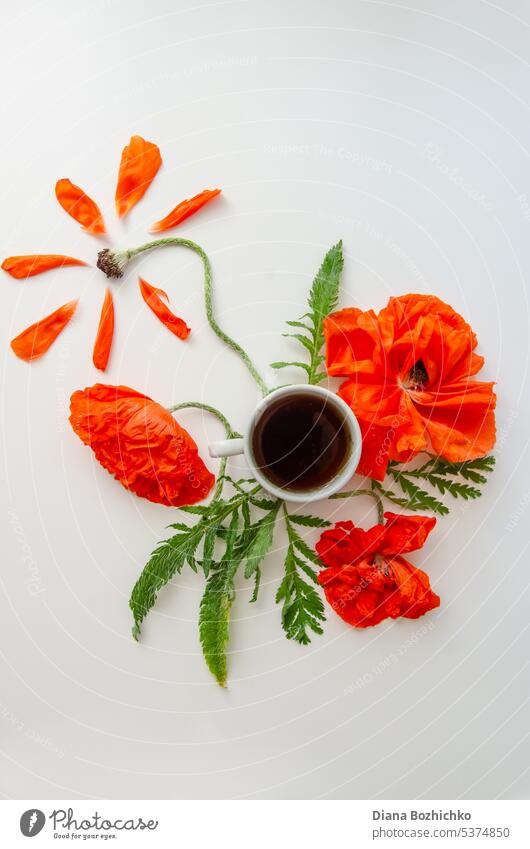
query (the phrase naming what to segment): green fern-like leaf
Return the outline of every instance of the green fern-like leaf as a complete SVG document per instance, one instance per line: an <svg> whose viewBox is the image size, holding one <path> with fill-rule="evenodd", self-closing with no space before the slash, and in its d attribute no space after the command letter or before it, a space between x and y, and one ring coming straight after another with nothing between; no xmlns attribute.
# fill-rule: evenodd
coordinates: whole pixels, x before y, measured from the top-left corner
<svg viewBox="0 0 530 849"><path fill-rule="evenodd" d="M282 603L282 625L288 639L292 639L304 645L310 644L310 630L319 635L323 633L321 622L325 619L324 608L321 598L313 587L305 582L298 573L293 548L289 546L285 562L285 575L278 589L276 596L276 603Z"/></svg>
<svg viewBox="0 0 530 849"><path fill-rule="evenodd" d="M252 536L242 554L242 560L246 563L244 574L245 578L249 578L256 572L269 550L272 544L274 529L276 518L281 502L278 500L272 509L254 526Z"/></svg>
<svg viewBox="0 0 530 849"><path fill-rule="evenodd" d="M141 625L149 610L154 606L159 590L172 579L175 574L180 572L188 558L192 558L203 534L206 530L206 525L199 524L160 543L151 556L132 590L129 605L133 614L134 624L132 632L135 639L139 639Z"/></svg>
<svg viewBox="0 0 530 849"><path fill-rule="evenodd" d="M413 511L427 510L442 515L446 515L449 511L447 507L438 499L431 495L416 484L403 473L398 473L391 471L391 474L399 485L406 496L404 503L398 502L402 506Z"/></svg>
<svg viewBox="0 0 530 849"><path fill-rule="evenodd" d="M309 355L309 363L297 361L291 362L282 361L271 363L271 367L277 369L288 367L302 368L306 372L309 384L318 384L327 378L326 372L320 370L325 359L321 352L324 343L323 324L324 319L337 307L340 282L343 266L342 242L339 242L328 251L314 280L308 298L309 311L299 320L286 322L289 326L302 330L302 333L284 334L293 338L302 346Z"/></svg>
<svg viewBox="0 0 530 849"><path fill-rule="evenodd" d="M329 527L332 523L319 517L307 515L294 514L290 513L289 516L289 521L298 525L318 528Z"/></svg>
<svg viewBox="0 0 530 849"><path fill-rule="evenodd" d="M479 498L482 493L478 487L488 482L486 475L494 469L495 459L492 455L474 460L457 463L450 463L440 458L432 457L417 469L407 469L402 467L395 461L390 462L387 471L408 498L403 499L391 491L384 491L380 484L376 484L380 492L391 501L412 510L426 509L442 515L449 512L447 507L435 497L421 488L415 481L423 481L428 484L442 495L449 494L454 498L469 500Z"/></svg>
<svg viewBox="0 0 530 849"><path fill-rule="evenodd" d="M465 483L448 478L442 476L434 473L430 473L424 478L443 495L448 492L455 498L461 497L466 500L479 498L482 492L477 488Z"/></svg>
<svg viewBox="0 0 530 849"><path fill-rule="evenodd" d="M315 553L304 541L293 526L293 521L306 526L310 519L312 527L321 527L320 520L314 517L289 514L284 503L283 509L288 538L288 545L285 563L285 575L276 593L276 603L282 603L282 625L288 639L293 639L303 644L311 642L310 633L322 634L323 630L320 623L325 620L324 607L317 591L303 579L299 571L301 569L313 583L317 583L317 576L310 563L314 563L320 568L322 564Z"/></svg>
<svg viewBox="0 0 530 849"><path fill-rule="evenodd" d="M226 686L227 670L226 648L229 638L229 628L230 612L235 593L234 577L239 562L233 558L234 548L236 544L238 521L238 512L234 511L227 534L225 552L220 562L214 565L209 576L200 606L199 617L199 631L202 650L208 667L218 682L222 687Z"/></svg>

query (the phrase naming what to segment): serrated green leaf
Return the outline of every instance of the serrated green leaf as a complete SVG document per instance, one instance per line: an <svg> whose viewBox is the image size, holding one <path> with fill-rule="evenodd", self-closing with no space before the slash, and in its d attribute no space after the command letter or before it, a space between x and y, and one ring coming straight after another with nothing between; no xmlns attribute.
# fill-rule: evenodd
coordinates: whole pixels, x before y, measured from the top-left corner
<svg viewBox="0 0 530 849"><path fill-rule="evenodd" d="M317 555L307 544L306 542L297 535L293 539L292 544L306 557L309 561L314 563L320 567L321 566L321 562Z"/></svg>
<svg viewBox="0 0 530 849"><path fill-rule="evenodd" d="M247 579L251 577L258 568L272 545L275 522L276 518L281 502L279 500L270 512L257 523L255 532L249 544L243 554L242 559L245 563L244 575Z"/></svg>
<svg viewBox="0 0 530 849"><path fill-rule="evenodd" d="M263 510L271 510L274 506L275 502L271 499L263 499L252 497L249 500L252 505L257 507Z"/></svg>
<svg viewBox="0 0 530 849"><path fill-rule="evenodd" d="M270 367L274 369L280 369L288 367L292 367L304 369L309 376L310 372L310 367L308 364L298 361L288 362L280 361L271 363L270 362Z"/></svg>
<svg viewBox="0 0 530 849"><path fill-rule="evenodd" d="M299 342L311 354L313 353L314 345L312 341L305 336L301 334L291 333L285 333L287 334L282 334L283 336L293 338Z"/></svg>
<svg viewBox="0 0 530 849"><path fill-rule="evenodd" d="M474 460L457 463L449 463L441 458L431 457L421 466L415 469L402 468L395 460L388 464L388 473L400 486L408 498L402 506L415 510L426 509L444 515L449 512L446 506L413 482L417 480L425 481L442 495L449 494L454 498L475 499L481 496L481 489L463 481L471 481L471 483L482 485L488 481L485 474L492 471L496 460L492 455ZM401 503L394 493L385 493L379 490L394 503ZM464 480L454 479L460 477Z"/></svg>
<svg viewBox="0 0 530 849"><path fill-rule="evenodd" d="M218 530L217 525L213 524L208 527L208 529L205 534L203 548L202 569L206 578L208 577L213 559L214 548Z"/></svg>
<svg viewBox="0 0 530 849"><path fill-rule="evenodd" d="M304 571L306 575L310 578L312 582L316 584L318 583L317 574L307 562L300 557L299 558L295 553L294 557L296 565Z"/></svg>
<svg viewBox="0 0 530 849"><path fill-rule="evenodd" d="M319 634L324 633L320 622L325 621L324 607L321 599L315 589L304 581L297 572L293 549L289 546L285 562L285 575L278 589L276 596L276 603L283 603L281 617L284 630L288 639L293 639L302 644L307 645L311 640L309 631Z"/></svg>
<svg viewBox="0 0 530 849"><path fill-rule="evenodd" d="M254 573L254 589L251 597L248 603L255 603L258 597L261 579L261 570L258 566Z"/></svg>
<svg viewBox="0 0 530 849"><path fill-rule="evenodd" d="M283 334L294 338L309 354L309 364L298 362L281 362L271 363L272 368L298 367L306 370L309 384L318 384L327 378L327 374L320 371L320 367L325 359L321 353L324 342L323 320L337 307L340 282L343 266L342 242L339 242L328 251L316 276L313 281L308 298L309 312L305 313L299 320L286 322L289 326L302 328L309 334ZM310 324L306 323L300 319L308 319Z"/></svg>
<svg viewBox="0 0 530 849"><path fill-rule="evenodd" d="M242 502L242 514L245 528L249 528L251 523L251 519L248 499Z"/></svg>
<svg viewBox="0 0 530 849"><path fill-rule="evenodd" d="M426 476L426 480L443 495L448 492L455 498L461 497L466 500L475 499L481 496L481 491L477 488L461 482L432 473Z"/></svg>
<svg viewBox="0 0 530 849"><path fill-rule="evenodd" d="M321 528L330 526L332 523L322 518L313 516L289 513L289 521L303 526L316 527Z"/></svg>
<svg viewBox="0 0 530 849"><path fill-rule="evenodd" d="M294 327L302 328L306 330L311 333L312 332L312 328L308 325L298 320L294 320L290 321L286 321L286 325Z"/></svg>
<svg viewBox="0 0 530 849"><path fill-rule="evenodd" d="M302 569L313 582L317 583L317 575L306 561L315 558L318 565L322 566L314 553L298 535L291 523L292 516L288 513L285 504L283 508L288 537L288 547L285 560L285 575L278 589L276 596L276 603L283 602L282 611L282 625L288 638L306 644L310 642L309 630L320 635L323 631L320 622L325 620L324 607L320 597L314 588L305 582L297 570ZM297 550L302 553L306 560L297 554Z"/></svg>
<svg viewBox="0 0 530 849"><path fill-rule="evenodd" d="M226 648L229 638L229 628L230 612L235 593L234 578L239 562L233 558L234 549L237 537L238 521L238 512L236 509L232 515L225 542L227 547L219 564L213 564L200 605L199 616L199 631L202 650L208 667L218 682L222 687L226 686L227 671Z"/></svg>
<svg viewBox="0 0 530 849"><path fill-rule="evenodd" d="M407 478L403 473L391 470L391 474L407 496L407 500L401 505L413 511L426 510L442 515L448 514L449 510L443 503Z"/></svg>
<svg viewBox="0 0 530 849"><path fill-rule="evenodd" d="M338 302L340 280L344 263L342 249L342 241L340 241L328 251L314 280L308 300L311 318L315 328L321 327L323 319L334 310Z"/></svg>
<svg viewBox="0 0 530 849"><path fill-rule="evenodd" d="M439 459L434 460L433 472L440 474L445 475L459 476L466 480L482 485L486 483L487 479L485 475L493 471L495 464L495 458L492 454L475 460L466 461L458 463L452 463Z"/></svg>
<svg viewBox="0 0 530 849"><path fill-rule="evenodd" d="M149 610L154 606L159 590L171 580L176 573L181 571L188 557L192 555L207 527L200 523L184 533L178 534L165 541L161 542L152 554L136 583L131 594L129 605L134 617L133 636L137 640L140 634L141 625Z"/></svg>

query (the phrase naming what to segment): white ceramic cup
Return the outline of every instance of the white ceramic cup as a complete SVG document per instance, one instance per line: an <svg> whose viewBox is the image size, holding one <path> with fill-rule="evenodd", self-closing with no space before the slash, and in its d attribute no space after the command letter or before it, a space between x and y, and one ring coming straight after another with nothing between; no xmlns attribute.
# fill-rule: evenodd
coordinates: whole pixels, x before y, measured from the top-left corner
<svg viewBox="0 0 530 849"><path fill-rule="evenodd" d="M324 499L335 493L348 483L357 468L360 459L362 440L359 424L353 412L339 396L321 386L307 385L294 385L274 390L259 402L253 414L250 424L244 437L220 441L209 446L210 457L224 457L244 454L252 475L263 488L271 494L286 501L304 503ZM265 475L257 464L253 454L252 441L254 430L264 412L279 399L302 394L315 395L334 407L339 413L349 433L349 454L334 478L322 486L312 489L297 491L282 488L276 485Z"/></svg>

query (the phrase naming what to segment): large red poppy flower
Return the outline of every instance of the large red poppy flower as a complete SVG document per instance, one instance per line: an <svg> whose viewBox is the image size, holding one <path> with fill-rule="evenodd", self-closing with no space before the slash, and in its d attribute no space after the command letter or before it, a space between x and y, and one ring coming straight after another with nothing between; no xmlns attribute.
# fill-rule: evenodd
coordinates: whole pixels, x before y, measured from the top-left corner
<svg viewBox="0 0 530 849"><path fill-rule="evenodd" d="M115 198L117 217L124 217L144 195L159 170L162 159L157 145L135 134L122 152ZM60 307L27 328L12 341L11 347L19 358L30 361L42 356L69 322L75 311L75 301ZM65 177L57 182L55 192L58 202L68 214L78 222L87 233L97 236L107 233L99 206L78 186ZM16 279L25 279L55 268L88 265L84 261L60 254L10 256L2 262L2 269ZM105 371L109 360L114 332L114 307L111 289L107 287L104 297L93 352L93 362L96 368ZM182 340L188 337L190 331L182 319L174 315L161 299L169 300L165 293L140 280L140 289L145 302L164 325ZM159 232L171 229L195 213L219 193L219 189L202 191L192 198L181 202L161 220L152 225L151 232ZM99 253L109 254L108 250Z"/></svg>
<svg viewBox="0 0 530 849"><path fill-rule="evenodd" d="M127 489L151 501L171 506L190 505L202 500L209 494L215 480L199 456L197 446L189 434L178 424L169 411L146 396L127 387L96 384L91 387L74 392L71 398L70 422L74 431L86 445L92 448L98 461Z"/></svg>
<svg viewBox="0 0 530 849"><path fill-rule="evenodd" d="M355 627L367 627L377 624L386 618L417 618L440 605L440 598L431 590L428 576L401 555L421 548L437 520L432 518L385 513L386 523L377 525L366 531L356 527L349 521L337 523L333 529L324 531L316 547L319 557L327 567L318 576L319 583L323 586L327 600L340 617Z"/></svg>
<svg viewBox="0 0 530 849"><path fill-rule="evenodd" d="M475 353L477 339L471 328L459 314L435 296L408 295L390 299L387 306L378 313L351 308L334 313L324 321L328 373L333 376L346 376L347 380L339 387L339 394L352 408L360 423L363 434L363 452L358 472L383 480L389 460L408 461L421 451L429 450L451 462L459 462L484 456L493 447L495 440L495 396L492 383L472 379L483 365L483 358Z"/></svg>

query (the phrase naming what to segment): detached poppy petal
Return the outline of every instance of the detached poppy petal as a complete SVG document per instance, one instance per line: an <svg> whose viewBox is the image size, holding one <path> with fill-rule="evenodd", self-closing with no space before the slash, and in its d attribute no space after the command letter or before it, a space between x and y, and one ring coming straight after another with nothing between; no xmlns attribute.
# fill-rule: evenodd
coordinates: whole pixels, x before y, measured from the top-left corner
<svg viewBox="0 0 530 849"><path fill-rule="evenodd" d="M180 203L164 218L153 225L150 232L161 232L175 227L183 221L194 214L212 199L221 193L221 189L205 190L190 199L185 200Z"/></svg>
<svg viewBox="0 0 530 849"><path fill-rule="evenodd" d="M31 361L40 357L46 352L71 319L76 310L78 301L74 300L60 307L52 313L29 327L11 341L11 348L18 357L26 361Z"/></svg>
<svg viewBox="0 0 530 849"><path fill-rule="evenodd" d="M178 506L193 504L204 499L212 489L215 479L203 463L194 440L177 422L169 411L146 396L127 387L98 384L72 394L70 422L73 429L82 441L93 450L99 463L127 489L151 501L167 505Z"/></svg>
<svg viewBox="0 0 530 849"><path fill-rule="evenodd" d="M56 196L59 203L68 214L81 224L84 230L89 233L94 235L103 234L106 232L101 212L96 203L77 186L68 179L62 179L57 182L55 189Z"/></svg>
<svg viewBox="0 0 530 849"><path fill-rule="evenodd" d="M51 254L49 255L29 255L8 257L3 262L1 268L15 278L20 279L27 278L55 268L66 266L86 266L87 262L68 256Z"/></svg>
<svg viewBox="0 0 530 849"><path fill-rule="evenodd" d="M116 210L119 218L124 217L137 202L142 198L158 171L162 162L159 149L155 144L145 140L140 136L135 135L131 137L130 143L123 150L120 165L116 194Z"/></svg>
<svg viewBox="0 0 530 849"><path fill-rule="evenodd" d="M103 371L106 369L112 345L114 329L114 308L111 290L107 287L102 307L98 329L93 351L93 363L95 367Z"/></svg>
<svg viewBox="0 0 530 849"><path fill-rule="evenodd" d="M167 295L163 290L157 289L141 278L139 278L140 291L145 302L152 311L169 330L180 339L185 340L191 332L184 320L174 314L161 300L160 293L167 299Z"/></svg>

